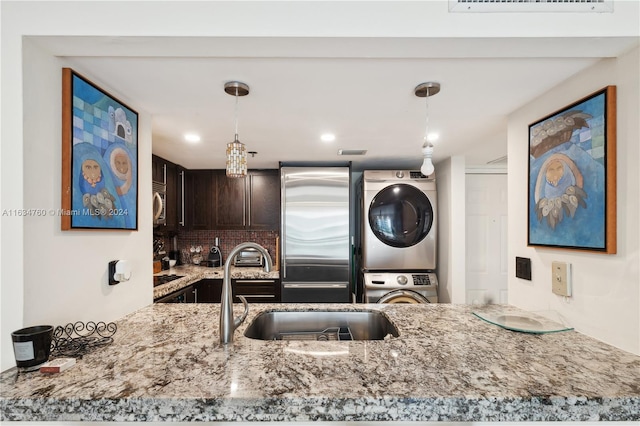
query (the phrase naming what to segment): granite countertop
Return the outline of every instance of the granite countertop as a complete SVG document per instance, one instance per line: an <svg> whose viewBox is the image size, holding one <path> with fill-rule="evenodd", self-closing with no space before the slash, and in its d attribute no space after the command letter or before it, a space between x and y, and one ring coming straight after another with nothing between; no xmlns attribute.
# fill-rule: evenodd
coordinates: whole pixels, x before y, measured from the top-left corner
<svg viewBox="0 0 640 426"><path fill-rule="evenodd" d="M160 272L153 276L172 275L177 275L183 277L157 286L153 290L154 300L165 296L181 289L202 279L224 279L224 267L211 267L192 265L180 265ZM279 270L273 270L269 272L265 272L263 268L257 267L240 267L230 266L231 279L280 279Z"/></svg>
<svg viewBox="0 0 640 426"><path fill-rule="evenodd" d="M517 314L517 308L493 305L483 307L445 304L336 305L269 304L251 305L249 317L236 331L233 345L219 345L218 304L153 304L118 320L114 343L80 359L74 367L59 374L20 373L14 368L0 374L0 421L316 421L533 421L640 420L640 357L572 331L544 334L529 334L506 330L473 316L472 310L506 309ZM258 313L270 309L299 310L381 310L397 327L401 336L378 341L325 342L309 341L263 341L245 338L242 332ZM235 304L235 314L240 315L241 304Z"/></svg>

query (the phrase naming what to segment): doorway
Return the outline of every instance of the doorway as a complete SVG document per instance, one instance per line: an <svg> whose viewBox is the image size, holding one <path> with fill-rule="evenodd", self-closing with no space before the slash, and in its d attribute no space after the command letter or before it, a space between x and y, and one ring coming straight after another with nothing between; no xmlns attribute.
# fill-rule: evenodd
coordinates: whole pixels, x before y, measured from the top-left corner
<svg viewBox="0 0 640 426"><path fill-rule="evenodd" d="M466 231L465 235L466 243L466 304L472 304L499 303L506 304L508 300L507 275L507 176L506 172L476 173L466 172Z"/></svg>

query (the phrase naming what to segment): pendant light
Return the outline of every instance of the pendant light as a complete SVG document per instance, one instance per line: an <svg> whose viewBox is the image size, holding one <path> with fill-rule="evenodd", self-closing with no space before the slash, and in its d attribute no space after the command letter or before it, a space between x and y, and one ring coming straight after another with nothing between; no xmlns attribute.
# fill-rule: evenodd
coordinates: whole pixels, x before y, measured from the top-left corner
<svg viewBox="0 0 640 426"><path fill-rule="evenodd" d="M245 96L249 94L249 86L244 83L235 81L225 83L224 88L225 92L230 95L235 96L235 137L233 142L227 144L226 153L226 176L234 178L246 177L247 172L247 153L245 145L238 140L238 96Z"/></svg>
<svg viewBox="0 0 640 426"><path fill-rule="evenodd" d="M416 96L425 98L426 106L426 124L425 129L424 142L422 147L423 163L420 170L423 175L428 176L434 172L434 167L432 161L433 149L434 149L433 145L428 138L429 136L429 116L428 101L429 97L437 94L440 90L440 84L436 82L425 82L427 83L422 83L415 87L414 92Z"/></svg>

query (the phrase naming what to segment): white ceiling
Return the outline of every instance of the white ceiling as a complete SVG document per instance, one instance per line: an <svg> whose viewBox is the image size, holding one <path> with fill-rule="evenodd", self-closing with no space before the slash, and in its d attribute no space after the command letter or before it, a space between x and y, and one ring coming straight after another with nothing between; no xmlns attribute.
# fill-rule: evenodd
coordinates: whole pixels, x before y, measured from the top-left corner
<svg viewBox="0 0 640 426"><path fill-rule="evenodd" d="M419 168L426 118L425 99L414 96L414 87L422 82L435 81L442 85L441 93L429 98L429 129L441 134L434 151L434 163L455 155L465 156L468 164L482 164L507 155L506 122L509 114L603 58L615 57L639 43L635 37L513 38L375 38L179 37L33 37L41 46L64 58L79 72L110 91L135 109L149 113L152 119L153 153L189 168L224 168L225 145L234 139L234 98L223 91L224 82L238 79L251 87L250 95L239 99L239 139L259 155L249 159L249 168L277 168L279 161L352 161L354 169L381 168ZM366 149L366 156L337 156L338 149ZM197 132L203 137L199 144L188 144L182 139L185 132ZM337 139L330 143L321 142L319 136L325 132L335 132Z"/></svg>

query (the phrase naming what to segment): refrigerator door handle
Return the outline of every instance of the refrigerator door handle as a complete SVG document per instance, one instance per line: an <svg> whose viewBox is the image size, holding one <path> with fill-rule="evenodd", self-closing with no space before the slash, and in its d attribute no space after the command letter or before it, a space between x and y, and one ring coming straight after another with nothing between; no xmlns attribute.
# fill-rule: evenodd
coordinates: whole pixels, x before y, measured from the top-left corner
<svg viewBox="0 0 640 426"><path fill-rule="evenodd" d="M286 215L284 214L285 210L286 202L286 192L285 187L286 183L286 179L285 175L281 172L281 185L280 183L281 191L281 227L280 231L281 235L281 241L282 243L280 247L281 251L281 261L282 263L281 268L282 274L282 278L286 278L286 245Z"/></svg>
<svg viewBox="0 0 640 426"><path fill-rule="evenodd" d="M344 288L348 286L348 283L330 283L332 284L326 283L308 283L306 284L283 284L283 288L293 288L316 289L339 288Z"/></svg>

